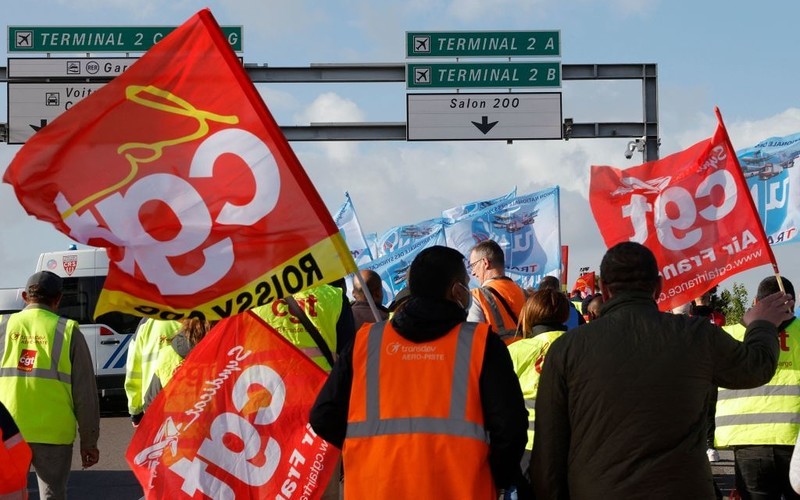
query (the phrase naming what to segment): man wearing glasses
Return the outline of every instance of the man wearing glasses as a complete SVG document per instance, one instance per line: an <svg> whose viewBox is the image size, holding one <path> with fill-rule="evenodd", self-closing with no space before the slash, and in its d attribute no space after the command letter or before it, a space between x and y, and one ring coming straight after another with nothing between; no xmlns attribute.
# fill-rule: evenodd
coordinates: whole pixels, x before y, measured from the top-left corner
<svg viewBox="0 0 800 500"><path fill-rule="evenodd" d="M480 288L470 290L473 298L472 304L468 312L468 321L489 323L493 331L498 333L505 343L509 344L514 341L519 314L526 300L526 296L522 288L505 275L505 266L504 253L501 247L493 240L487 240L478 244L471 250L468 265L470 273L481 284Z"/></svg>

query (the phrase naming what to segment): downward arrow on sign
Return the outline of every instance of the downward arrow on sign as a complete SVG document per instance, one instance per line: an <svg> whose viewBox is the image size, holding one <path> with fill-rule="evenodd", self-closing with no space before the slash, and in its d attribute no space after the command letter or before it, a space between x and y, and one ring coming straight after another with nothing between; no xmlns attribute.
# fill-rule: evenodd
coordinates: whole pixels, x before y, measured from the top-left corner
<svg viewBox="0 0 800 500"><path fill-rule="evenodd" d="M499 121L488 122L488 116L482 116L482 120L479 124L479 122L472 121L473 126L474 124L485 136Z"/></svg>

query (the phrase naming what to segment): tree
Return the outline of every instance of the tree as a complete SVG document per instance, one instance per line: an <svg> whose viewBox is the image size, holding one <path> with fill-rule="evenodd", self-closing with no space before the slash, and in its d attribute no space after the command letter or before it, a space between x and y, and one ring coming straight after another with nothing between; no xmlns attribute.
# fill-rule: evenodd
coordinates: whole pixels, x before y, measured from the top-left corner
<svg viewBox="0 0 800 500"><path fill-rule="evenodd" d="M730 325L740 323L749 303L748 298L748 293L744 285L735 281L732 286L732 291L725 289L720 293L719 302L716 306L720 308L726 319L726 324Z"/></svg>

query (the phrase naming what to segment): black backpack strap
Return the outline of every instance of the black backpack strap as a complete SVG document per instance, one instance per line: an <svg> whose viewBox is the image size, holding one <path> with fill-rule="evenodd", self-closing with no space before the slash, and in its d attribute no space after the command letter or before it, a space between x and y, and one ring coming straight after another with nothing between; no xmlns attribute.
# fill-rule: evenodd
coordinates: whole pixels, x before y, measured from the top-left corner
<svg viewBox="0 0 800 500"><path fill-rule="evenodd" d="M292 295L284 298L292 315L298 318L306 330L310 335L317 345L330 366L333 367L334 363L334 357L329 347L315 325L310 320L305 312L299 305Z"/></svg>
<svg viewBox="0 0 800 500"><path fill-rule="evenodd" d="M512 310L510 306L503 296L499 294L496 290L491 287L487 285L488 286L482 287L489 290L494 297L499 300L499 301L503 306L505 310L513 320L516 325L518 322L518 318L516 314Z"/></svg>

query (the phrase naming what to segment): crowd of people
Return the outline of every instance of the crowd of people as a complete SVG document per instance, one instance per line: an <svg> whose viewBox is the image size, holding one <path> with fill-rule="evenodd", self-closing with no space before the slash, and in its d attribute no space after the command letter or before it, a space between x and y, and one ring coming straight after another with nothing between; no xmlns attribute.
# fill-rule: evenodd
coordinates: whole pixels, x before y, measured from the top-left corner
<svg viewBox="0 0 800 500"><path fill-rule="evenodd" d="M655 299L660 293L660 278L653 253L638 243L621 243L608 250L601 263L599 293L586 297L567 297L556 278L547 277L535 290L523 290L505 275L502 248L492 240L478 244L467 258L452 248L437 246L422 250L408 268L408 287L385 309L380 275L362 270L348 301L344 280L312 288L257 308L252 311L329 374L310 413L309 422L318 435L343 450L341 462L322 498L499 498L722 498L708 462L718 460L717 447L734 451L736 491L744 499L800 498L800 457L792 456L800 427L800 322L794 321L794 289L789 280L770 277L760 283L755 302L738 325L729 325L709 304L710 291L699 296L687 310L660 313ZM61 293L61 278L44 270L30 277L23 295L27 305L20 313L0 316L0 428L5 446L0 453L0 495L25 494L27 469L33 465L42 498L64 498L76 433L84 468L98 463L99 408L89 352L76 322L56 315ZM214 323L192 319L180 321L143 320L129 350L125 386L132 423L135 427L193 349L213 329ZM481 286L470 290L470 273Z"/></svg>

